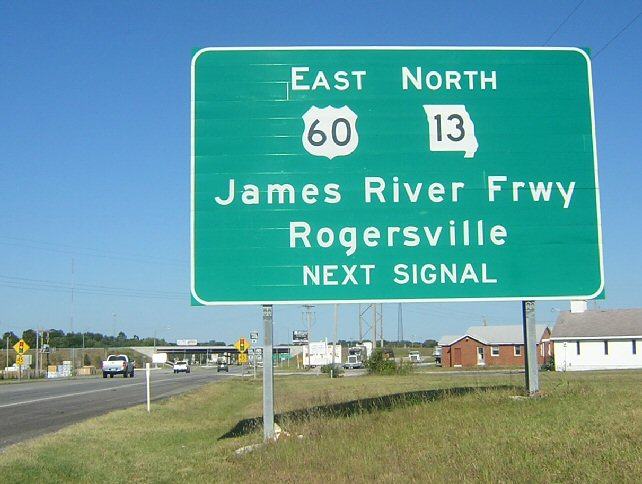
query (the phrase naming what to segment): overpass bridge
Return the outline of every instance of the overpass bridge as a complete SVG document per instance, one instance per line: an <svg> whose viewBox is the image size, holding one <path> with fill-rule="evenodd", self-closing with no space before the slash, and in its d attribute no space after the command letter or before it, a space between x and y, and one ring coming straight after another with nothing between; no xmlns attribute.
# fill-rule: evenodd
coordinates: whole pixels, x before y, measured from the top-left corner
<svg viewBox="0 0 642 484"><path fill-rule="evenodd" d="M185 358L192 355L205 355L207 359L210 359L210 355L225 355L230 359L236 360L239 351L234 346L230 345L166 345L168 346L144 347L132 347L132 349L145 355L151 358L154 353L167 353L169 358L179 355ZM290 354L290 346L285 345L273 346L273 354Z"/></svg>

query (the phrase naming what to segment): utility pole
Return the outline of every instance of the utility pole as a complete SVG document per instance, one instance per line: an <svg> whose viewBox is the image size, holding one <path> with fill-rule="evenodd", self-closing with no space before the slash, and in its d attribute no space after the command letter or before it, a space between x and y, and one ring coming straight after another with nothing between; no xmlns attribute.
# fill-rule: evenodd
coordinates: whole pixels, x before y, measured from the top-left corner
<svg viewBox="0 0 642 484"><path fill-rule="evenodd" d="M315 307L312 305L304 305L307 321L308 337L308 368L311 368L311 341L312 309Z"/></svg>
<svg viewBox="0 0 642 484"><path fill-rule="evenodd" d="M70 326L70 330L73 340L74 326L75 298L75 261L73 257L71 260L71 309ZM72 342L72 353L71 366L72 376L75 368L75 353Z"/></svg>
<svg viewBox="0 0 642 484"><path fill-rule="evenodd" d="M379 306L380 332L380 336L381 344L382 351L384 347L384 335L383 314L383 308L381 303Z"/></svg>
<svg viewBox="0 0 642 484"><path fill-rule="evenodd" d="M372 312L373 320L372 318L373 338L373 350L376 350L377 344L377 305L373 303L372 306Z"/></svg>
<svg viewBox="0 0 642 484"><path fill-rule="evenodd" d="M402 307L402 303L398 303L398 343L400 343L404 340L403 329L403 324Z"/></svg>
<svg viewBox="0 0 642 484"><path fill-rule="evenodd" d="M364 328L367 324L366 318L366 314L369 308L369 305L359 304L359 309L358 307L359 313L359 343L363 343L365 336L368 331L364 331Z"/></svg>

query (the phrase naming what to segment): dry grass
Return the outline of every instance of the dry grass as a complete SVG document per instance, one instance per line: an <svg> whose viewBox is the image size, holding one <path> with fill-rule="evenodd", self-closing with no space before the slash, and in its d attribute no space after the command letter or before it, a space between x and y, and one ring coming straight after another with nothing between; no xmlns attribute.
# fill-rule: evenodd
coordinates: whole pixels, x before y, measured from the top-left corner
<svg viewBox="0 0 642 484"><path fill-rule="evenodd" d="M316 411L292 413L281 419L292 437L241 457L234 456L234 449L261 440L259 430L231 438L219 439L243 420L260 415L261 383L235 380L210 385L198 391L155 405L150 416L140 407L119 411L67 428L54 434L10 448L0 458L0 476L9 476L18 469L33 482L205 482L238 480L239 475L258 482L381 481L385 482L468 481L633 481L642 474L642 372L606 372L578 374L545 374L542 379L545 396L538 399L512 400L516 390L509 387L486 389L491 386L521 384L523 375L413 375L402 377L367 377L335 379L291 376L276 379L278 414L317 406ZM474 390L464 395L447 395L432 401L419 397L399 397L391 408L389 394L467 386ZM328 411L328 405L378 396L371 405L337 406Z"/></svg>

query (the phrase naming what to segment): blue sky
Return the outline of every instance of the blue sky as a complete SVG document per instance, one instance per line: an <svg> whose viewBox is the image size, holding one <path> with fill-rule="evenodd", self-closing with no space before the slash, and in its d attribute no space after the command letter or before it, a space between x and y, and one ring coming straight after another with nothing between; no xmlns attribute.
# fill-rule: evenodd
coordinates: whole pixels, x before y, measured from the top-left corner
<svg viewBox="0 0 642 484"><path fill-rule="evenodd" d="M634 307L642 305L642 225L640 219L642 174L641 89L642 1L571 0L532 2L489 1L485 2L118 2L0 2L0 204L0 332L36 326L70 329L73 316L74 329L111 333L114 326L131 334L231 340L261 324L259 307L194 308L189 306L189 133L190 61L193 48L208 46L371 45L438 45L579 46L592 48L598 155L600 175L607 299L599 304L607 308ZM490 323L519 323L521 316L519 303L404 304L404 335L422 340L462 331L486 317ZM301 327L301 307L276 306L276 340L285 341L290 330ZM353 338L358 335L357 306L347 304L340 309L340 337ZM331 307L317 307L313 338L331 336ZM554 322L557 308L568 309L568 302L538 303L538 321ZM384 306L385 335L391 339L397 336L397 305ZM73 304L69 289L76 286Z"/></svg>

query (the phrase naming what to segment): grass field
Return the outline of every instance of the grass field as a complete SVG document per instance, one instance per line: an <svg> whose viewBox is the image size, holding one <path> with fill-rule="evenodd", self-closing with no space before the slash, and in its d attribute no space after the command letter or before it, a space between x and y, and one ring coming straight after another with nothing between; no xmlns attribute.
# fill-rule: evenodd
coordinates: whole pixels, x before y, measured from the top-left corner
<svg viewBox="0 0 642 484"><path fill-rule="evenodd" d="M543 398L513 399L523 381L523 375L420 375L331 379L320 377L281 377L276 380L277 411L282 425L292 436L248 454L236 457L234 449L262 440L261 428L251 427L261 410L261 382L234 380L213 384L193 393L154 404L150 416L140 407L116 412L72 426L54 434L9 448L0 457L0 476L14 475L17 469L32 482L218 482L242 480L264 482L379 481L383 482L474 481L586 482L590 481L635 482L642 473L642 371L542 374Z"/></svg>

